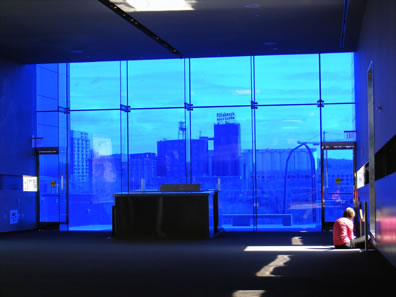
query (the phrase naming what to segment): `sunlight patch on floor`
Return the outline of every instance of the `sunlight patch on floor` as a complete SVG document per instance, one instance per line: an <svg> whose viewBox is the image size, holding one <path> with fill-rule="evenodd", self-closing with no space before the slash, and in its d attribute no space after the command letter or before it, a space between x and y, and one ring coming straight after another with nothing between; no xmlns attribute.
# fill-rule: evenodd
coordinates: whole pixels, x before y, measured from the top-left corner
<svg viewBox="0 0 396 297"><path fill-rule="evenodd" d="M333 245L313 246L307 246L299 245L291 246L293 245L289 246L248 246L243 250L246 252L359 252L362 250L358 249L335 249Z"/></svg>
<svg viewBox="0 0 396 297"><path fill-rule="evenodd" d="M232 297L261 297L266 292L263 290L238 290L234 292L233 291Z"/></svg>
<svg viewBox="0 0 396 297"><path fill-rule="evenodd" d="M281 277L281 275L279 275L273 274L273 271L275 268L282 267L286 266L286 263L290 261L290 255L277 255L276 259L267 265L265 266L259 271L256 274L257 277Z"/></svg>
<svg viewBox="0 0 396 297"><path fill-rule="evenodd" d="M303 245L302 238L301 236L294 236L296 237L292 237L291 241L292 245L297 246L295 245L299 245L299 246Z"/></svg>

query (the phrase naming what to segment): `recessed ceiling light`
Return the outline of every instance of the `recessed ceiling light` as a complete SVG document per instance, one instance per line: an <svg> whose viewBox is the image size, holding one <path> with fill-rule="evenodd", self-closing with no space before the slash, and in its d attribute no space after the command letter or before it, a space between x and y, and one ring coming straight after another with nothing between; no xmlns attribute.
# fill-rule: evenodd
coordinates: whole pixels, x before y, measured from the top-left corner
<svg viewBox="0 0 396 297"><path fill-rule="evenodd" d="M274 41L269 41L262 43L267 46L273 46L278 44L278 42Z"/></svg>
<svg viewBox="0 0 396 297"><path fill-rule="evenodd" d="M260 7L260 4L247 4L243 6L246 8L256 8Z"/></svg>

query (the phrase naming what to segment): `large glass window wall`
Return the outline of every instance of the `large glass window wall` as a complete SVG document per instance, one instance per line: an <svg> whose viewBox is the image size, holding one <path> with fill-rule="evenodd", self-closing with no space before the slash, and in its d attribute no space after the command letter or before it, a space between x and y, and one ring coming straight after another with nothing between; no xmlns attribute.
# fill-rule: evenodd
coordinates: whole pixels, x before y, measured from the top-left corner
<svg viewBox="0 0 396 297"><path fill-rule="evenodd" d="M332 135L343 137L354 130L353 53L325 54L192 59L133 61L70 64L70 92L69 171L69 228L73 230L100 230L111 229L111 209L114 202L112 194L116 192L138 190L158 190L161 184L178 183L200 183L202 189L219 189L220 223L225 230L321 230L320 181L320 141Z"/></svg>
<svg viewBox="0 0 396 297"><path fill-rule="evenodd" d="M273 228L282 229L288 226L298 226L303 229L314 229L321 225L320 206L321 195L320 188L320 136L320 111L316 105L299 105L295 106L267 106L259 108L256 113L256 166L257 220L259 229L265 229L272 223Z"/></svg>
<svg viewBox="0 0 396 297"><path fill-rule="evenodd" d="M112 207L114 204L113 194L121 191L123 161L121 152L120 125L120 111L86 111L72 112L70 118L69 149L69 230L111 230L112 218Z"/></svg>
<svg viewBox="0 0 396 297"><path fill-rule="evenodd" d="M251 66L249 57L232 57L228 58L211 58L191 59L191 103L197 106L227 106L250 105L251 97Z"/></svg>
<svg viewBox="0 0 396 297"><path fill-rule="evenodd" d="M186 172L186 147L185 112L184 108L176 108L172 109L146 109L134 110L130 113L129 120L129 190L159 190L162 184L170 184L174 183L183 184L187 183Z"/></svg>
<svg viewBox="0 0 396 297"><path fill-rule="evenodd" d="M280 55L278 56L261 56L255 57L255 91L256 101L260 104L298 104L315 103L319 98L319 60L318 55Z"/></svg>

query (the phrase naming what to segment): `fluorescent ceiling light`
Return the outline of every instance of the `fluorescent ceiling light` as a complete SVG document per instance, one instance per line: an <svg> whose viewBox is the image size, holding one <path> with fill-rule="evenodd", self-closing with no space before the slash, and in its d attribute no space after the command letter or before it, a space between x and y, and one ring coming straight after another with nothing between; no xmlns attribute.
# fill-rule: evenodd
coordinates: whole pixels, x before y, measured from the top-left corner
<svg viewBox="0 0 396 297"><path fill-rule="evenodd" d="M143 11L179 11L194 10L192 5L196 3L196 0L115 0L111 1L118 6L126 12Z"/></svg>
<svg viewBox="0 0 396 297"><path fill-rule="evenodd" d="M243 6L246 8L258 8L261 6L258 4L247 4Z"/></svg>

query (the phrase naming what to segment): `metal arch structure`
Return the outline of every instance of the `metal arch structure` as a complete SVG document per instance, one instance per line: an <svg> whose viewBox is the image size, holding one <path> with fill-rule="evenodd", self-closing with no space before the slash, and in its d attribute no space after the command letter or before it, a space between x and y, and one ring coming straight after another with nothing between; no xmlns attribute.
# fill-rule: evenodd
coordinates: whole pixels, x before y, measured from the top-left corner
<svg viewBox="0 0 396 297"><path fill-rule="evenodd" d="M287 198L286 194L287 186L287 179L288 165L291 155L292 157L293 152L303 146L307 149L310 159L311 163L311 167L312 185L312 201L313 203L316 199L316 194L315 173L315 165L313 155L311 150L308 146L307 143L303 142L293 149L290 152L286 160L285 172L284 177L284 187L283 208L283 212L285 215L286 211L286 202Z"/></svg>

